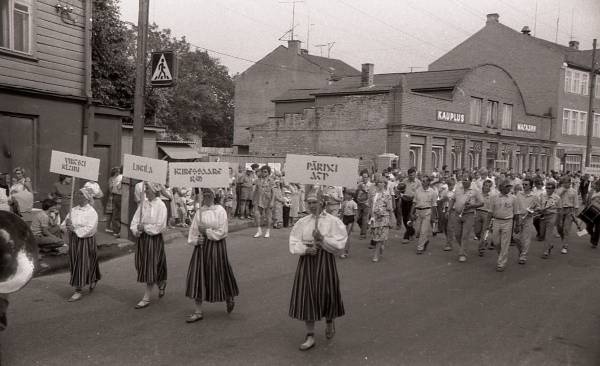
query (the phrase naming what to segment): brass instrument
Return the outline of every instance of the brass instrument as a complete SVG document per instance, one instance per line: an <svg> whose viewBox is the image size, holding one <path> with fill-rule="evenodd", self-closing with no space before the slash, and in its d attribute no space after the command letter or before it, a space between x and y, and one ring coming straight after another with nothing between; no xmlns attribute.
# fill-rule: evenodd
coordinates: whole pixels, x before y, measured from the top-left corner
<svg viewBox="0 0 600 366"><path fill-rule="evenodd" d="M19 290L29 282L33 276L37 262L37 247L32 233L27 224L19 217L7 211L0 211L0 294L6 294L15 292Z"/></svg>
<svg viewBox="0 0 600 366"><path fill-rule="evenodd" d="M466 206L470 200L471 196L471 192L468 192L466 196L468 197L466 198L460 213L459 213L458 217L461 218L462 218Z"/></svg>

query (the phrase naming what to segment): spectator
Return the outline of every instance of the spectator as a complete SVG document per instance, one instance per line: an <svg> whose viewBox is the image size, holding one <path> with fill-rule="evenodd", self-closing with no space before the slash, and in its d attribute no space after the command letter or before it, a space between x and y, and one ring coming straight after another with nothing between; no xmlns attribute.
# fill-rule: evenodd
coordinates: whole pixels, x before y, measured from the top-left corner
<svg viewBox="0 0 600 366"><path fill-rule="evenodd" d="M31 225L31 230L34 236L37 245L41 253L58 253L58 248L62 247L64 244L62 237L62 231L60 227L59 206L53 199L46 199L42 201L42 211L39 211L33 218Z"/></svg>

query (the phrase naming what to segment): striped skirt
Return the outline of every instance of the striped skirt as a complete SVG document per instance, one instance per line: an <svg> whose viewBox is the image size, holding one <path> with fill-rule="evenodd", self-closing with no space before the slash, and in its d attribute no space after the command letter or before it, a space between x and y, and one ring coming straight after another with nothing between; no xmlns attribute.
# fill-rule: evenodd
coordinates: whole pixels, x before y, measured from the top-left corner
<svg viewBox="0 0 600 366"><path fill-rule="evenodd" d="M336 266L335 256L324 250L318 250L317 254L313 256L307 255L300 256L292 290L289 313L290 317L304 321L317 321L324 317L330 319L343 316L345 312L339 286L339 279Z"/></svg>
<svg viewBox="0 0 600 366"><path fill-rule="evenodd" d="M143 232L137 240L137 246L135 256L135 267L137 271L137 282L145 283L149 285L155 284L159 285L167 280L167 269L166 256L164 248L163 234L151 235Z"/></svg>
<svg viewBox="0 0 600 366"><path fill-rule="evenodd" d="M70 285L79 289L85 286L98 281L101 277L97 255L97 248L95 236L84 238L79 238L75 233L71 232L69 235L69 249L68 253L69 257L70 281Z"/></svg>
<svg viewBox="0 0 600 366"><path fill-rule="evenodd" d="M202 246L196 244L191 258L187 276L186 287L186 296L200 301L203 297L203 285L204 287L204 300L208 302L222 302L239 294L237 283L228 259L227 253L226 240L214 241L205 239Z"/></svg>

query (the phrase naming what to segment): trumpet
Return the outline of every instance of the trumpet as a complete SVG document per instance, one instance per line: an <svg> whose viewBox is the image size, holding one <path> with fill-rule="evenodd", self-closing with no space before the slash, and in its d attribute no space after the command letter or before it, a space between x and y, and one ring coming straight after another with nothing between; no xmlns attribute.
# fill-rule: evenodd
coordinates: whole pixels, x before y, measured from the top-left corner
<svg viewBox="0 0 600 366"><path fill-rule="evenodd" d="M0 294L6 294L15 292L19 290L29 282L33 276L37 261L37 249L33 234L26 223L18 216L6 211L0 211Z"/></svg>
<svg viewBox="0 0 600 366"><path fill-rule="evenodd" d="M460 218L462 218L463 214L465 210L466 206L470 200L471 196L471 194L469 191L466 196L468 196L467 197L460 212L458 216Z"/></svg>

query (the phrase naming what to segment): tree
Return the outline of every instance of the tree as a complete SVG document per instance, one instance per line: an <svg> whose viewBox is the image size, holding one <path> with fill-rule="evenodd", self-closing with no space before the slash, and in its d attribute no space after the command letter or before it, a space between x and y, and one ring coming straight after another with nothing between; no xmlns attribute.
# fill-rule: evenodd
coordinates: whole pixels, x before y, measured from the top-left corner
<svg viewBox="0 0 600 366"><path fill-rule="evenodd" d="M92 92L95 99L106 105L127 108L132 108L135 80L135 64L130 52L123 52L130 47L132 36L131 32L119 18L119 0L94 0L93 5L92 40Z"/></svg>

